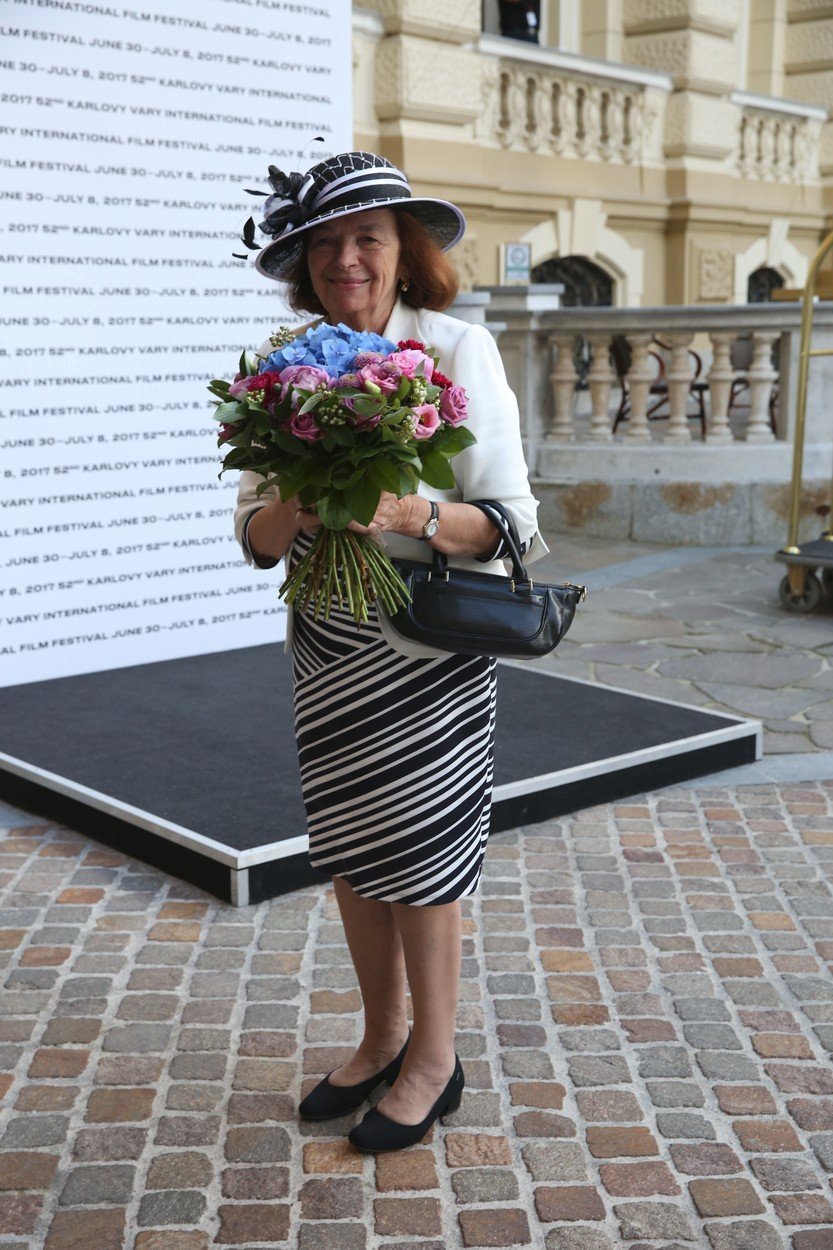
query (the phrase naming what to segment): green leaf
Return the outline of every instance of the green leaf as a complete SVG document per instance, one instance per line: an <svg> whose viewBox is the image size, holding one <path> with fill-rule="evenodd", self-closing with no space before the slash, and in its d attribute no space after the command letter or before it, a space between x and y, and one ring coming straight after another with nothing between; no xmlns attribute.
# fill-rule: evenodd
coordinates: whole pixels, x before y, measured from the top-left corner
<svg viewBox="0 0 833 1250"><path fill-rule="evenodd" d="M444 428L447 432L444 436L442 445L443 453L449 455L454 455L477 442L476 438L470 430L462 426L455 427L445 426Z"/></svg>
<svg viewBox="0 0 833 1250"><path fill-rule="evenodd" d="M279 485L279 479L276 477L272 477L259 484L256 490L256 497L260 497L268 488L274 485Z"/></svg>
<svg viewBox="0 0 833 1250"><path fill-rule="evenodd" d="M392 492L399 497L408 491L400 492L401 480L400 472L388 461L382 458L377 458L368 465L366 470L368 478L381 490Z"/></svg>
<svg viewBox="0 0 833 1250"><path fill-rule="evenodd" d="M354 519L363 525L369 525L372 520L379 505L381 489L373 484L368 474L362 474L354 484L344 490L343 495L345 504L350 510Z"/></svg>
<svg viewBox="0 0 833 1250"><path fill-rule="evenodd" d="M321 402L324 397L323 392L313 392L305 401L299 410L299 416L314 410Z"/></svg>
<svg viewBox="0 0 833 1250"><path fill-rule="evenodd" d="M271 440L272 444L291 456L296 457L302 456L304 453L299 447L299 441L288 433L282 430L271 429Z"/></svg>
<svg viewBox="0 0 833 1250"><path fill-rule="evenodd" d="M232 422L239 415L237 402L225 402L217 405L213 414L214 419L223 422Z"/></svg>
<svg viewBox="0 0 833 1250"><path fill-rule="evenodd" d="M379 400L369 396L366 395L356 398L353 402L354 407L357 414L362 417L368 417L376 415L382 406Z"/></svg>
<svg viewBox="0 0 833 1250"><path fill-rule="evenodd" d="M428 449L422 457L422 469L420 476L427 484L439 489L452 489L455 485L455 479L451 468L446 458L436 451Z"/></svg>
<svg viewBox="0 0 833 1250"><path fill-rule="evenodd" d="M399 487L396 494L401 498L408 494L416 492L419 481L419 474L411 466L400 468L399 475Z"/></svg>
<svg viewBox="0 0 833 1250"><path fill-rule="evenodd" d="M331 451L338 447L353 447L355 435L349 428L340 426L326 426L324 429L324 437L321 443L327 451Z"/></svg>
<svg viewBox="0 0 833 1250"><path fill-rule="evenodd" d="M343 530L347 528L352 517L350 510L345 504L340 492L333 490L323 495L318 501L318 512L324 526L329 529L336 530Z"/></svg>

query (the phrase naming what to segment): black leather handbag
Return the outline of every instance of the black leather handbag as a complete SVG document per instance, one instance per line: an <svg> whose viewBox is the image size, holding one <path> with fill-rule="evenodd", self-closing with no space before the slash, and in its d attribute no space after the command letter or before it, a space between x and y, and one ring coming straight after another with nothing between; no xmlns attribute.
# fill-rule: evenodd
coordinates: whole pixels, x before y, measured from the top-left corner
<svg viewBox="0 0 833 1250"><path fill-rule="evenodd" d="M484 511L500 533L513 566L510 577L449 567L445 555L434 549L432 563L396 558L392 560L407 586L411 601L388 618L397 634L408 640L453 653L528 659L544 656L555 648L571 624L576 607L586 595L586 587L565 583L555 586L532 582L524 566L519 538L514 522L500 503L485 501L467 501Z"/></svg>

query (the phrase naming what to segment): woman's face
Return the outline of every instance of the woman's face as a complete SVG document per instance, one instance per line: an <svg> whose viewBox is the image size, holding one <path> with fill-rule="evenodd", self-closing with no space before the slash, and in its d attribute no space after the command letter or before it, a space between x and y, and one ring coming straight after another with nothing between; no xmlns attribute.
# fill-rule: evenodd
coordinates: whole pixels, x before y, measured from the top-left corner
<svg viewBox="0 0 833 1250"><path fill-rule="evenodd" d="M351 214L310 230L307 248L307 263L313 287L331 323L343 322L354 329L382 332L395 302L400 274L401 247L393 210L382 208Z"/></svg>

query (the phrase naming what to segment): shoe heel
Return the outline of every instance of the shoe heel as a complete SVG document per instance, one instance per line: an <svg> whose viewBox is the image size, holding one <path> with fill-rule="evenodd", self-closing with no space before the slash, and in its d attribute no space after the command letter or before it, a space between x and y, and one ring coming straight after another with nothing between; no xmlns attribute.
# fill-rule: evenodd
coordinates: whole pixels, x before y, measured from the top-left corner
<svg viewBox="0 0 833 1250"><path fill-rule="evenodd" d="M455 1112L459 1109L462 1101L462 1091L460 1091L446 1106L441 1115L442 1118Z"/></svg>

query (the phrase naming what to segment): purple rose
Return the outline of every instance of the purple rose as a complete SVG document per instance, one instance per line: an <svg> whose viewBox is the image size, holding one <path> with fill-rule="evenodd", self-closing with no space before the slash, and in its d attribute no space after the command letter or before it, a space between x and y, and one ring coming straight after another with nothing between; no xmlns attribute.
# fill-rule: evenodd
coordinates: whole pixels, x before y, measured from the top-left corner
<svg viewBox="0 0 833 1250"><path fill-rule="evenodd" d="M397 367L405 377L414 378L421 364L424 379L430 383L433 373L434 367L434 360L421 351L413 349L407 349L390 354L387 362Z"/></svg>
<svg viewBox="0 0 833 1250"><path fill-rule="evenodd" d="M432 404L424 404L416 407L412 410L417 422L413 437L418 440L430 439L440 426L440 418L436 406Z"/></svg>
<svg viewBox="0 0 833 1250"><path fill-rule="evenodd" d="M280 378L282 385L282 391L281 398L285 398L288 392L297 390L314 391L321 384L329 386L333 383L329 374L324 370L315 366L305 365L290 365L280 371Z"/></svg>
<svg viewBox="0 0 833 1250"><path fill-rule="evenodd" d="M359 375L361 382L375 384L384 395L392 394L397 390L402 376L402 371L388 361L381 361L368 364L360 368Z"/></svg>
<svg viewBox="0 0 833 1250"><path fill-rule="evenodd" d="M463 387L456 385L452 385L441 392L440 401L440 413L444 421L453 426L458 425L467 419L468 414L467 407L467 395Z"/></svg>
<svg viewBox="0 0 833 1250"><path fill-rule="evenodd" d="M314 411L302 415L294 411L290 421L290 431L295 437L307 441L316 441L323 437L323 433L315 421Z"/></svg>

